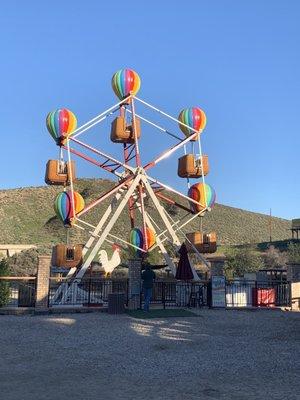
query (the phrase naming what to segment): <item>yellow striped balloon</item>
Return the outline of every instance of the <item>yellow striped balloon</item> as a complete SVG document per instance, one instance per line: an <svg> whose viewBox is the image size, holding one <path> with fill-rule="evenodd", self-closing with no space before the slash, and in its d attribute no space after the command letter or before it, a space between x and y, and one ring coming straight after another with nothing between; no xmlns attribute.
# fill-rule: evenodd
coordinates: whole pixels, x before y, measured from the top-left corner
<svg viewBox="0 0 300 400"><path fill-rule="evenodd" d="M47 128L49 132L58 145L61 146L66 138L72 135L77 126L77 121L76 117L73 112L67 109L58 109L51 112L47 115L46 122Z"/></svg>
<svg viewBox="0 0 300 400"><path fill-rule="evenodd" d="M119 99L122 100L127 97L131 94L136 95L140 88L140 83L141 83L139 75L134 71L130 69L121 69L114 74L112 78L112 86L113 90Z"/></svg>
<svg viewBox="0 0 300 400"><path fill-rule="evenodd" d="M200 203L202 203L198 205L192 202L190 202L191 210L195 213L197 213L203 210L207 207L211 208L214 206L216 199L216 194L214 189L209 185L205 183L205 184L201 182L202 183L197 183L191 186L188 192L188 197Z"/></svg>
<svg viewBox="0 0 300 400"><path fill-rule="evenodd" d="M206 122L206 116L204 112L204 111L197 107L190 107L192 108L187 108L182 110L178 116L178 120L186 125L190 126L192 128L197 131L201 131L205 128ZM187 127L179 123L179 126L181 130L187 137L191 135L195 132Z"/></svg>
<svg viewBox="0 0 300 400"><path fill-rule="evenodd" d="M59 219L63 222L65 226L72 226L72 221L77 214L83 210L85 205L84 200L81 195L77 192L73 191L73 198L72 195L72 191L62 192L57 195L54 205L54 209ZM73 199L74 201L74 208L73 205Z"/></svg>

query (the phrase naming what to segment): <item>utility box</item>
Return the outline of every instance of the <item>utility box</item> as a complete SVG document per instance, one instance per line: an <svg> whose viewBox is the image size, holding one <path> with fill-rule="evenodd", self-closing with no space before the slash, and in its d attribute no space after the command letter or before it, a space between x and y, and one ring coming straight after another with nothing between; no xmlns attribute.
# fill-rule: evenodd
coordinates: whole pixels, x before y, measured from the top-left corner
<svg viewBox="0 0 300 400"><path fill-rule="evenodd" d="M111 314L120 314L125 312L125 294L123 293L112 293L108 294L108 313Z"/></svg>

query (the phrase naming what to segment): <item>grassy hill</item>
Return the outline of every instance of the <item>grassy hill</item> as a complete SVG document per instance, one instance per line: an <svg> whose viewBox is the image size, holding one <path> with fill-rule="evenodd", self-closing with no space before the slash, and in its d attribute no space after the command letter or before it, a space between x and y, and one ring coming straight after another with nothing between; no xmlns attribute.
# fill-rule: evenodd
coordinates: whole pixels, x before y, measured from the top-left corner
<svg viewBox="0 0 300 400"><path fill-rule="evenodd" d="M66 240L66 230L54 214L53 203L56 195L62 188L46 187L31 187L0 191L0 242L10 244L16 243L29 244L36 244L49 251L52 245ZM231 245L266 242L269 240L269 216L226 206L216 204L212 211L203 218L203 226L206 231L216 231L218 235L218 241L220 245ZM82 194L87 204L116 184L112 181L99 179L81 179L76 182L76 190ZM272 217L272 239L280 241L290 238L290 234L288 230L290 226L290 221ZM123 212L114 228L114 233L122 233L126 236L129 231L127 211ZM88 215L87 220L94 224L99 220L105 207L109 204L109 199L99 206L93 209L92 213ZM72 228L69 234L71 242L85 243L89 233ZM199 219L197 219L184 228L187 233L199 229ZM151 203L149 202L150 211L154 218L158 219ZM181 212L173 217L175 219L182 215Z"/></svg>

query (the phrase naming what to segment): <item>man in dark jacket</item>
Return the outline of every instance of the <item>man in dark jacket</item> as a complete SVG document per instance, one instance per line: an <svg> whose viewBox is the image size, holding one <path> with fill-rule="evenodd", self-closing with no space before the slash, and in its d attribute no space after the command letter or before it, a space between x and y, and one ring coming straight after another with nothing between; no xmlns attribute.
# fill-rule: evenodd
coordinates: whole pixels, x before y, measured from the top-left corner
<svg viewBox="0 0 300 400"><path fill-rule="evenodd" d="M142 274L142 278L143 282L142 284L144 296L144 311L149 311L149 308L151 300L152 295L153 283L156 277L155 273L151 269L150 265L146 265L145 269Z"/></svg>

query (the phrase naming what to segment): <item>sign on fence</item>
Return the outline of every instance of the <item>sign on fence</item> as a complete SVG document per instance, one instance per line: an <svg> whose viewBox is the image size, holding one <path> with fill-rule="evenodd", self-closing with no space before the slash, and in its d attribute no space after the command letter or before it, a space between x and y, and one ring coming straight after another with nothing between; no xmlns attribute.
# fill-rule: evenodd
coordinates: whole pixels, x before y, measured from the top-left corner
<svg viewBox="0 0 300 400"><path fill-rule="evenodd" d="M221 307L225 308L226 307L226 303L225 292L226 294L225 287L226 283L225 278L224 276L212 276L211 280L212 286L212 307Z"/></svg>

